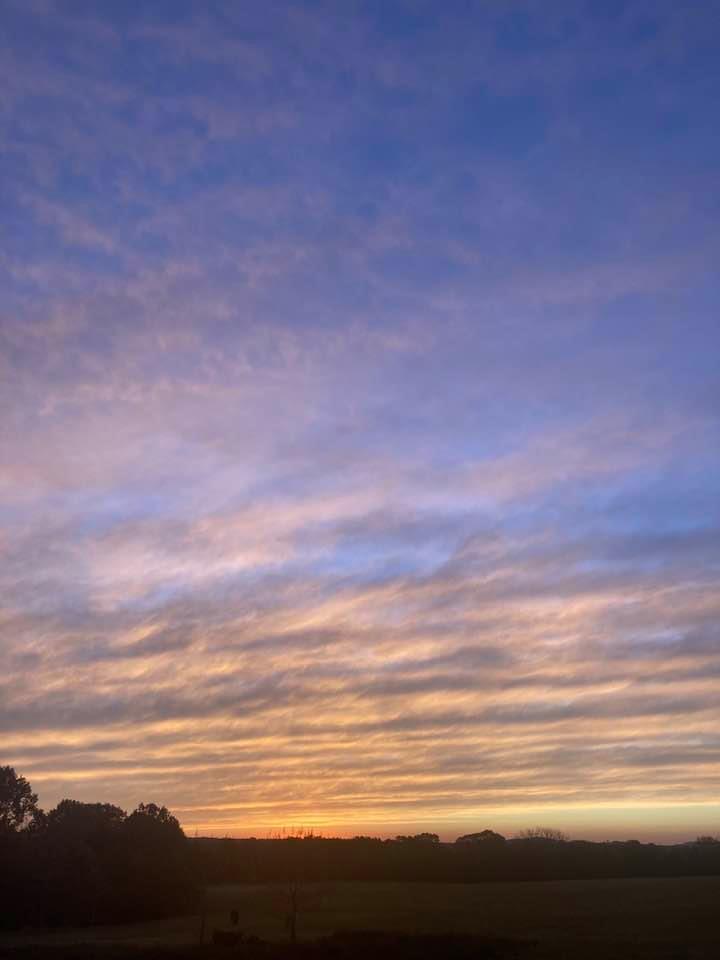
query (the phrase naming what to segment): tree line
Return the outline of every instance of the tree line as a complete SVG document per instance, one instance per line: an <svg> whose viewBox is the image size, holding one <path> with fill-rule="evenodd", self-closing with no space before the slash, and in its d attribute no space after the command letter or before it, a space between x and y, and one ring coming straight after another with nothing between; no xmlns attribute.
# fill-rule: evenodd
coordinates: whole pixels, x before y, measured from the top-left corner
<svg viewBox="0 0 720 960"><path fill-rule="evenodd" d="M441 843L436 833L401 835L392 840L369 837L338 839L305 834L263 839L186 838L176 818L165 807L143 802L129 814L113 804L64 800L47 813L41 810L29 783L10 767L0 767L0 927L82 925L158 918L197 910L206 884L371 881L477 882L491 880L551 880L651 876L720 875L720 840L707 836L685 844L663 845L633 841L607 842L572 841L555 829L533 828L510 840L490 829L458 837L454 843Z"/></svg>
<svg viewBox="0 0 720 960"><path fill-rule="evenodd" d="M636 877L671 877L697 875L720 875L720 841L706 836L685 844L664 845L634 841L591 842L552 836L557 831L536 829L509 840L491 831L459 838L453 843L441 843L433 834L419 837L334 839L318 837L274 839L227 839L199 838L190 841L197 861L209 883L280 883L297 877L307 882L380 881L468 883L499 880L545 880Z"/></svg>
<svg viewBox="0 0 720 960"><path fill-rule="evenodd" d="M142 803L130 814L109 803L86 803L65 799L47 813L38 807L37 797L24 777L18 776L12 767L0 767L0 927L82 925L149 919L182 913L194 908L198 896L197 873L190 847L176 818L163 806Z"/></svg>

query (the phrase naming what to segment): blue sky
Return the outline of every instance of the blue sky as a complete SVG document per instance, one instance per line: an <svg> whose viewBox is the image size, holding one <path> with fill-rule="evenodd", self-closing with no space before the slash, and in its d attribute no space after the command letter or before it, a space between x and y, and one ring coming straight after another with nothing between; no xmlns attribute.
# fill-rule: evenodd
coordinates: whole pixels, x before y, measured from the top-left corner
<svg viewBox="0 0 720 960"><path fill-rule="evenodd" d="M720 134L716 118L720 8L717 3L607 2L122 3L3 0L0 309L0 721L4 754L51 805L62 797L169 804L189 831L244 834L299 824L348 833L521 828L538 821L591 836L644 834L661 840L718 829L720 633L720 468L718 283Z"/></svg>

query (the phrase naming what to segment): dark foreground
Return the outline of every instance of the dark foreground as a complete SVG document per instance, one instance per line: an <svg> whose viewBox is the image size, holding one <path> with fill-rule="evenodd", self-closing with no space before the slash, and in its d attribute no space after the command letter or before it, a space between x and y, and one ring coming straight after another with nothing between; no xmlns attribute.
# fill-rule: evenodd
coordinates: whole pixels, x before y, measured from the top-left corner
<svg viewBox="0 0 720 960"><path fill-rule="evenodd" d="M54 945L30 945L0 948L0 958L11 960L138 960L227 960L233 958L249 960L427 960L543 960L585 960L708 960L717 956L715 950L696 945L568 942L560 943L520 940L504 940L466 935L391 934L380 932L347 932L316 940L296 943L259 941L233 946L221 946L213 944L180 946L97 943Z"/></svg>
<svg viewBox="0 0 720 960"><path fill-rule="evenodd" d="M299 888L298 945L289 945L285 926L287 889L279 885L243 885L216 887L210 891L205 938L209 940L214 929L228 928L230 910L238 910L239 930L258 941L230 947L199 945L200 918L184 917L153 923L52 932L36 930L0 937L0 958L23 960L193 960L239 957L257 960L417 960L428 957L451 960L556 960L713 960L720 957L720 877L660 879L465 884L391 883L341 884L308 884Z"/></svg>
<svg viewBox="0 0 720 960"><path fill-rule="evenodd" d="M38 957L59 960L91 960L97 958L104 960L210 960L214 958L246 958L250 960L363 960L367 958L395 960L424 960L429 957L451 960L508 960L542 956L532 944L463 935L418 935L362 931L339 933L329 937L292 944L285 942L253 941L232 946L204 945L170 947L159 945L136 946L113 944L88 944L33 947L16 947L5 953L0 949L0 957L24 958Z"/></svg>

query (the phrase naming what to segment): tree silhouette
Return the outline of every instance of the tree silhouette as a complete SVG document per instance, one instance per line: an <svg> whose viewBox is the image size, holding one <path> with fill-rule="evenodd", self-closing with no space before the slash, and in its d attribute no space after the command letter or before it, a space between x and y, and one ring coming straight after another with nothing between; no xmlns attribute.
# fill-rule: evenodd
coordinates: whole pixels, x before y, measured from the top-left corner
<svg viewBox="0 0 720 960"><path fill-rule="evenodd" d="M561 831L553 828L539 826L521 831L518 835L518 839L531 840L542 840L556 842L567 842L568 836Z"/></svg>
<svg viewBox="0 0 720 960"><path fill-rule="evenodd" d="M476 844L480 843L489 844L493 844L504 843L506 838L503 835L488 829L479 832L465 835L458 837L455 842L460 843Z"/></svg>
<svg viewBox="0 0 720 960"><path fill-rule="evenodd" d="M39 813L37 805L37 795L33 793L29 783L24 777L18 776L13 768L9 766L1 766L0 771L0 832L15 832L29 826Z"/></svg>
<svg viewBox="0 0 720 960"><path fill-rule="evenodd" d="M154 803L150 803L146 804L141 802L131 816L144 816L149 818L154 821L168 826L175 830L180 830L180 826L179 822L170 812L165 806L160 806Z"/></svg>
<svg viewBox="0 0 720 960"><path fill-rule="evenodd" d="M439 835L434 833L425 832L413 835L399 835L395 838L396 842L407 843L439 843Z"/></svg>

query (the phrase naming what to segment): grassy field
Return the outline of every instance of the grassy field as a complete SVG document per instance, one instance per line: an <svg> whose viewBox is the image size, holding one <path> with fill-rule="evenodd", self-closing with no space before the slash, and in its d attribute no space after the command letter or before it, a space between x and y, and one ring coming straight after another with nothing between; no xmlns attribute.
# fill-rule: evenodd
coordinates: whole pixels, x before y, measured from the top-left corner
<svg viewBox="0 0 720 960"><path fill-rule="evenodd" d="M299 937L313 938L340 930L380 930L416 933L472 933L490 937L521 938L538 942L542 957L589 958L669 958L673 960L708 960L720 956L720 878L684 878L558 882L494 883L463 885L421 883L311 884L300 888ZM216 887L209 891L206 930L228 925L230 909L238 909L241 929L267 940L280 940L287 936L284 924L287 908L287 888L245 885ZM0 938L0 956L31 941L38 947L78 943L145 945L198 943L200 918L178 918L157 924L62 932L51 935L39 932Z"/></svg>

